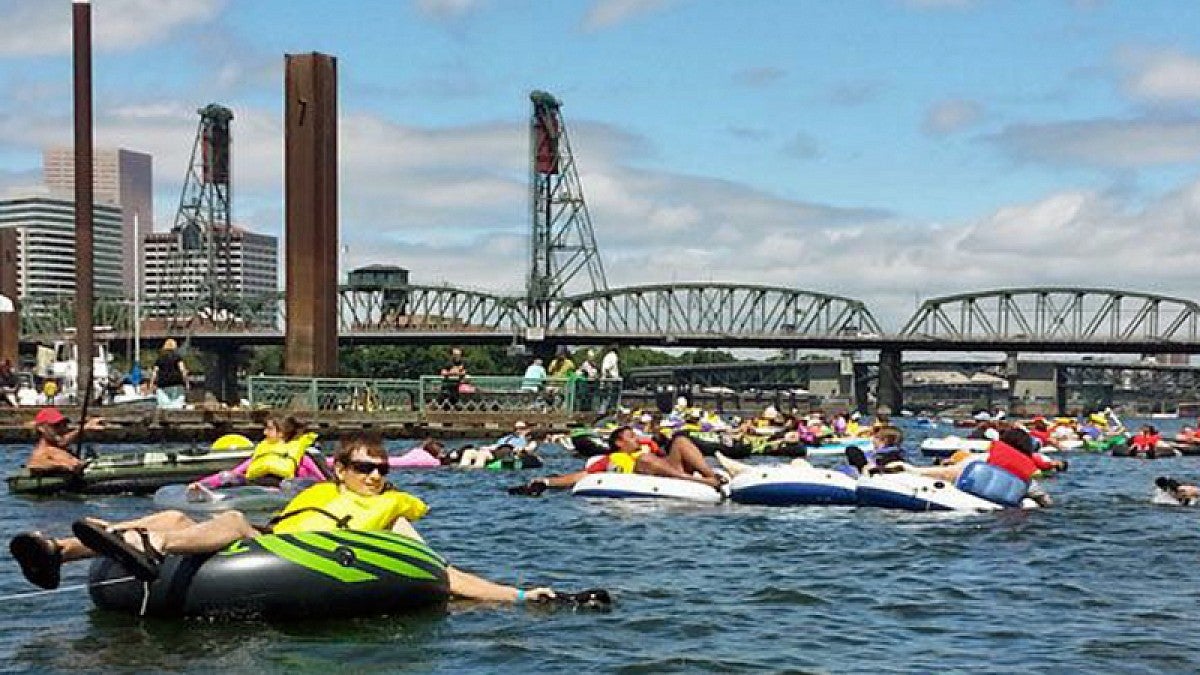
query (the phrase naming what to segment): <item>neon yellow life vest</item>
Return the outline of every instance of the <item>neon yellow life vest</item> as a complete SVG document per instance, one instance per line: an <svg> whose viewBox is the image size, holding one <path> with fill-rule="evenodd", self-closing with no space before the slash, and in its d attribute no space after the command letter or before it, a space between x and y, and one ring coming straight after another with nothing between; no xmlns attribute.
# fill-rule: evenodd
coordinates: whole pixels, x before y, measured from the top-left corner
<svg viewBox="0 0 1200 675"><path fill-rule="evenodd" d="M307 449L315 442L318 434L311 432L287 442L271 442L265 440L257 445L251 457L251 461L246 472L246 481L253 481L266 476L273 476L283 480L290 479L294 477Z"/></svg>
<svg viewBox="0 0 1200 675"><path fill-rule="evenodd" d="M428 509L427 505L421 500L404 492L391 488L379 495L369 496L360 495L333 482L321 482L299 493L271 522L273 533L282 533L344 529L369 531L388 530L400 517L414 522L424 516Z"/></svg>

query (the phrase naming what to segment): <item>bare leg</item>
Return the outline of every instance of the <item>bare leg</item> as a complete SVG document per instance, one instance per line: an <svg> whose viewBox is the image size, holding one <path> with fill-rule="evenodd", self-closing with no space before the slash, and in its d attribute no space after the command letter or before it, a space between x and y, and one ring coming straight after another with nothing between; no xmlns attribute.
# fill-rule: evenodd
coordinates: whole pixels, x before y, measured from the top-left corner
<svg viewBox="0 0 1200 675"><path fill-rule="evenodd" d="M196 526L196 522L178 510L168 510L151 514L137 519L110 524L99 519L90 519L110 529L144 529L150 532L165 532L185 529ZM96 557L95 552L82 544L77 538L71 537L54 540L62 554L64 562L81 559Z"/></svg>
<svg viewBox="0 0 1200 675"><path fill-rule="evenodd" d="M706 478L712 479L715 475L705 459L702 453L692 441L685 436L676 436L670 444L666 460L679 469L688 473L698 472Z"/></svg>
<svg viewBox="0 0 1200 675"><path fill-rule="evenodd" d="M647 475L659 476L699 482L715 488L720 486L720 480L709 470L709 476L696 477L691 472L679 468L667 459L649 454L644 454L638 458L635 468L635 473Z"/></svg>
<svg viewBox="0 0 1200 675"><path fill-rule="evenodd" d="M718 451L715 456L720 465L732 476L736 476L743 472L752 469L750 465L732 459L727 457Z"/></svg>
<svg viewBox="0 0 1200 675"><path fill-rule="evenodd" d="M184 554L208 553L217 551L231 543L240 539L257 537L258 533L240 511L229 511L187 529L170 531L159 533L159 540L155 541L154 533L150 541L163 553Z"/></svg>

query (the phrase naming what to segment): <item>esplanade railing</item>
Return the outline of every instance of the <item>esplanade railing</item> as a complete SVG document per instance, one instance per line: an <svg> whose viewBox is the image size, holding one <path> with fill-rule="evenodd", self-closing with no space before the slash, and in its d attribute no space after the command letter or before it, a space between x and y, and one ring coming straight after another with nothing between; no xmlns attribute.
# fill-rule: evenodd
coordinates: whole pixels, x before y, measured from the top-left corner
<svg viewBox="0 0 1200 675"><path fill-rule="evenodd" d="M252 408L312 411L337 411L366 413L385 412L415 413L422 417L431 412L571 414L578 412L604 413L619 405L622 381L618 379L597 380L553 378L538 380L507 376L472 376L461 382L436 376L424 376L418 379L324 378L264 376L250 376L248 384L248 397Z"/></svg>

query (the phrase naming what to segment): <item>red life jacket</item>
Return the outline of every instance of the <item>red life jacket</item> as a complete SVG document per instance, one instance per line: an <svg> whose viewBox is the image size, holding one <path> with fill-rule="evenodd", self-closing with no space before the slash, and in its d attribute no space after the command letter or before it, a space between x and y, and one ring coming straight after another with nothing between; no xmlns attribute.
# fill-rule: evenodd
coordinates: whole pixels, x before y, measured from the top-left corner
<svg viewBox="0 0 1200 675"><path fill-rule="evenodd" d="M1139 433L1131 439L1131 446L1136 450L1146 452L1153 450L1158 444L1161 439L1160 434L1153 434Z"/></svg>
<svg viewBox="0 0 1200 675"><path fill-rule="evenodd" d="M1023 480L1028 482L1037 470L1053 468L1052 463L1036 455L1026 455L1015 448L997 439L989 447L987 463L1005 470Z"/></svg>
<svg viewBox="0 0 1200 675"><path fill-rule="evenodd" d="M1050 439L1050 435L1049 431L1038 430L1036 429L1032 429L1028 431L1028 435L1038 440L1043 447L1048 444Z"/></svg>

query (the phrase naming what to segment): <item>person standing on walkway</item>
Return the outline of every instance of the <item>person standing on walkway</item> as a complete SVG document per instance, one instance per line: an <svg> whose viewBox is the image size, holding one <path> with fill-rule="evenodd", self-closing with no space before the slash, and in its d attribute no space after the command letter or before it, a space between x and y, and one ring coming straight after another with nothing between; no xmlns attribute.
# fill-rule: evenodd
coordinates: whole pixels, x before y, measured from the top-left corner
<svg viewBox="0 0 1200 675"><path fill-rule="evenodd" d="M186 366L177 351L177 342L169 337L164 343L155 364L151 377L151 386L156 396L158 408L163 409L183 409L184 405L189 376Z"/></svg>
<svg viewBox="0 0 1200 675"><path fill-rule="evenodd" d="M620 395L620 384L619 357L617 348L614 344L608 348L601 361L600 373L601 403L601 414L616 409Z"/></svg>

